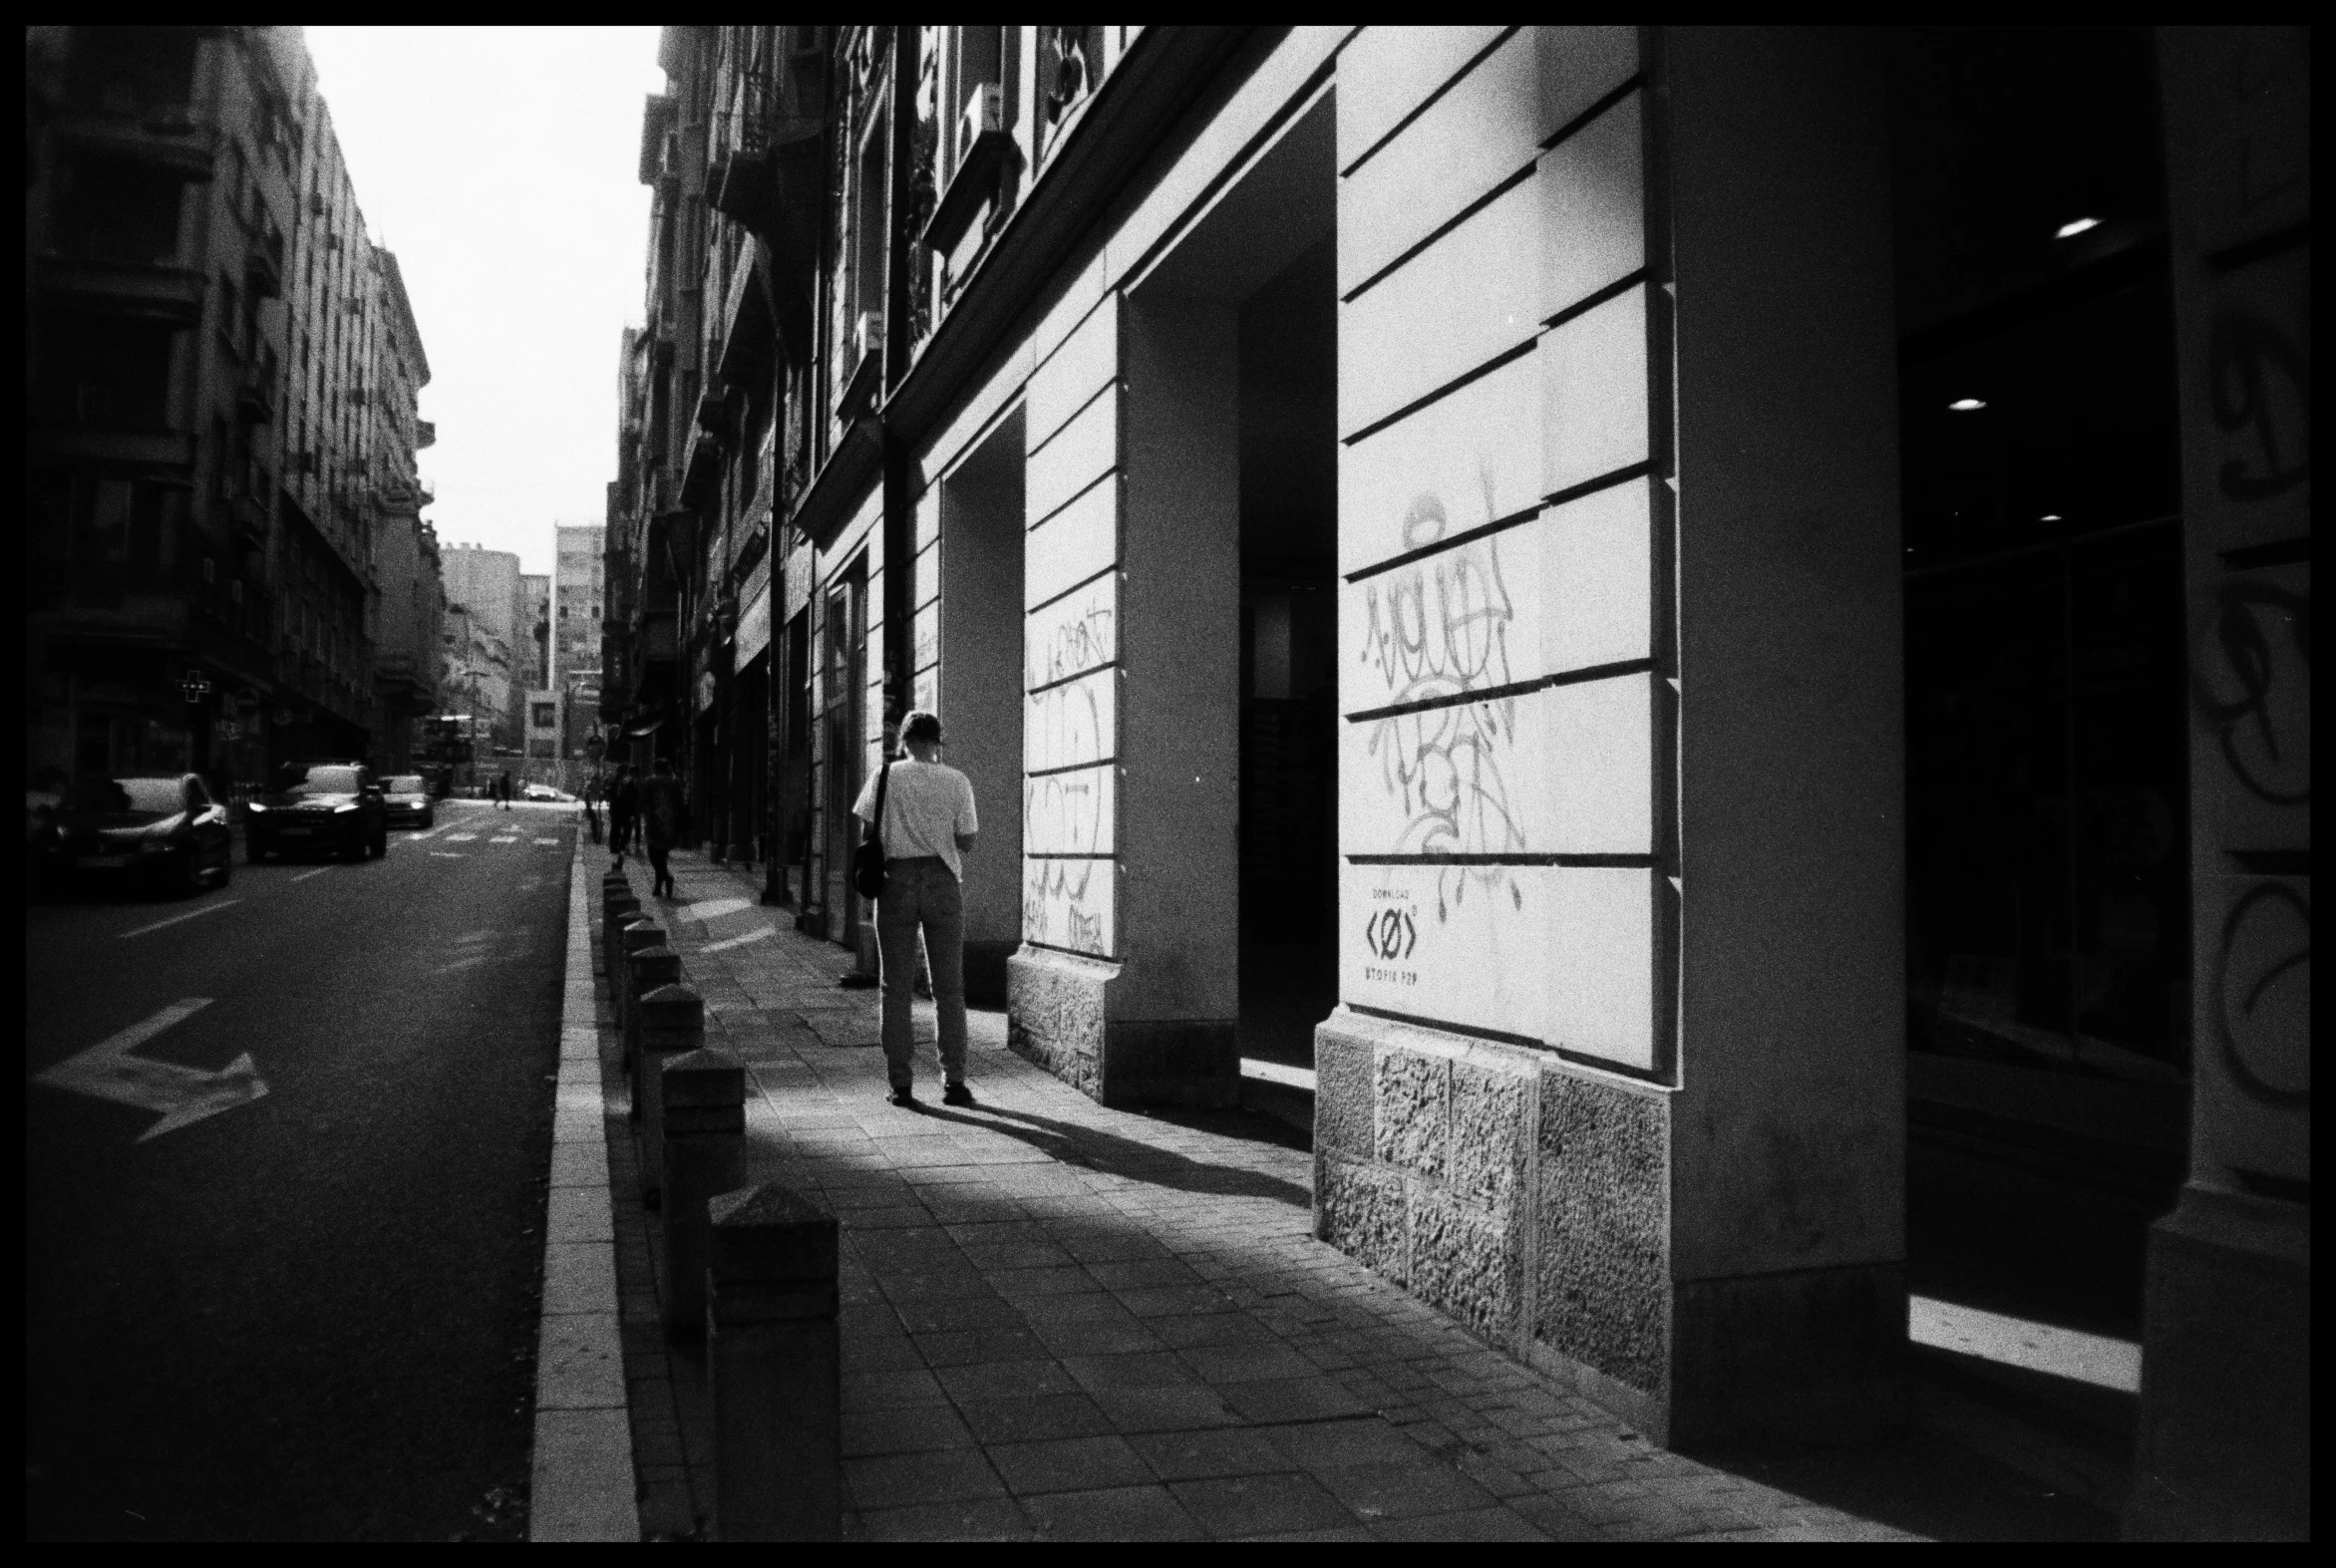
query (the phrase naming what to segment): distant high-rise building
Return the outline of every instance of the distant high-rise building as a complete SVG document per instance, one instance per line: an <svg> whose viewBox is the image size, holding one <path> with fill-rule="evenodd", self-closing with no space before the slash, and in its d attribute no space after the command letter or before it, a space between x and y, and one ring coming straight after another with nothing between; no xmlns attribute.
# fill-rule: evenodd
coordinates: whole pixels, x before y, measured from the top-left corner
<svg viewBox="0 0 2336 1568"><path fill-rule="evenodd" d="M531 623L527 622L518 555L460 543L442 554L447 598L466 612L467 635L450 676L450 688L486 725L488 746L515 752L520 748L523 730L521 706L531 683Z"/></svg>
<svg viewBox="0 0 2336 1568"><path fill-rule="evenodd" d="M584 741L597 724L601 666L605 529L603 525L558 525L551 622L551 672L546 684L560 696L563 721L563 756L580 756Z"/></svg>

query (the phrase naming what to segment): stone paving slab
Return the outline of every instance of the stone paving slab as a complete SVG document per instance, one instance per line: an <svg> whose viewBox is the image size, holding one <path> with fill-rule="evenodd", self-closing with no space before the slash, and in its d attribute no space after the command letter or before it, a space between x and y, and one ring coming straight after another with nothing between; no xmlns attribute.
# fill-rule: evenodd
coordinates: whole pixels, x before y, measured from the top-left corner
<svg viewBox="0 0 2336 1568"><path fill-rule="evenodd" d="M676 900L650 899L646 866L628 866L645 909L666 922L689 983L708 999L706 1040L749 1068L748 1172L819 1196L840 1219L839 1297L847 1539L1902 1539L1904 1533L1661 1451L1578 1395L1508 1359L1311 1235L1311 1158L1236 1116L1169 1116L1104 1108L1008 1051L1002 1014L972 1014L968 1061L977 1106L940 1106L930 1003L918 1003L920 1105L887 1105L875 991L839 989L850 954L793 931L789 910L761 908L749 877L676 853ZM621 1111L607 1123L621 1315L644 1535L708 1537L712 1520L710 1429L701 1359L663 1345L649 1215L640 1212ZM603 1066L615 1048L601 1000Z"/></svg>

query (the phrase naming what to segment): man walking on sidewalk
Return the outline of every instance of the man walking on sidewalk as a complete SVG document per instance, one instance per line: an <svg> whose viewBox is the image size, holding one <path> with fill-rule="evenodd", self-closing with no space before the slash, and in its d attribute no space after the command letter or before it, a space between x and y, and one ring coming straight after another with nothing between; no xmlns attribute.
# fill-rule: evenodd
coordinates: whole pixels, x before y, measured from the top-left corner
<svg viewBox="0 0 2336 1568"><path fill-rule="evenodd" d="M963 973L962 856L973 850L978 832L974 795L967 776L939 762L943 731L936 714L916 710L905 717L900 735L907 755L868 781L853 808L855 816L878 827L886 860L884 893L876 906L882 989L882 1040L894 1105L913 1104L912 989L917 970L917 939L921 927L938 1015L938 1050L945 1084L944 1104L961 1105L975 1102L965 1082L967 1025ZM883 796L882 821L877 823L879 793Z"/></svg>
<svg viewBox="0 0 2336 1568"><path fill-rule="evenodd" d="M622 867L625 852L630 842L638 809L639 790L630 766L619 765L609 791L610 839L614 867Z"/></svg>
<svg viewBox="0 0 2336 1568"><path fill-rule="evenodd" d="M675 889L668 863L668 854L679 836L686 809L681 784L674 775L671 759L660 758L655 762L653 775L640 788L639 815L653 872L653 897L671 897Z"/></svg>

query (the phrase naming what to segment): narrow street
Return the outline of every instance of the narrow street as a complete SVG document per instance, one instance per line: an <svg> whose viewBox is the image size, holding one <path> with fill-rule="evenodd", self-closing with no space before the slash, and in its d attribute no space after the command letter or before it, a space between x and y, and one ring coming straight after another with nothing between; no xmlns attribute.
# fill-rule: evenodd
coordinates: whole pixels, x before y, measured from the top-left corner
<svg viewBox="0 0 2336 1568"><path fill-rule="evenodd" d="M534 1346L573 810L446 801L435 831L394 834L384 861L236 863L231 887L176 901L100 894L31 906L27 915L26 1326L28 1330L27 1534L36 1538L523 1539ZM222 1074L246 1055L264 1094Z"/></svg>

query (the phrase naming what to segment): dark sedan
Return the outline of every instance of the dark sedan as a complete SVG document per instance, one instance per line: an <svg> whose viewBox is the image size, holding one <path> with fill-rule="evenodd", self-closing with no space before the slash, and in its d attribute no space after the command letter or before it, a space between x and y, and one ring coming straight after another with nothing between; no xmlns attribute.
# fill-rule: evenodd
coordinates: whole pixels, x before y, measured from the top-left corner
<svg viewBox="0 0 2336 1568"><path fill-rule="evenodd" d="M194 893L210 882L225 887L231 878L232 854L228 815L197 775L84 778L70 784L54 805L43 806L33 844L35 872L48 886L59 887L84 877L137 878L162 889Z"/></svg>
<svg viewBox="0 0 2336 1568"><path fill-rule="evenodd" d="M290 764L277 772L274 790L246 803L246 854L256 864L271 854L336 853L351 861L387 853L387 813L382 789L370 767L352 763Z"/></svg>
<svg viewBox="0 0 2336 1568"><path fill-rule="evenodd" d="M435 804L425 777L418 775L386 777L382 784L388 825L427 829L435 825Z"/></svg>

